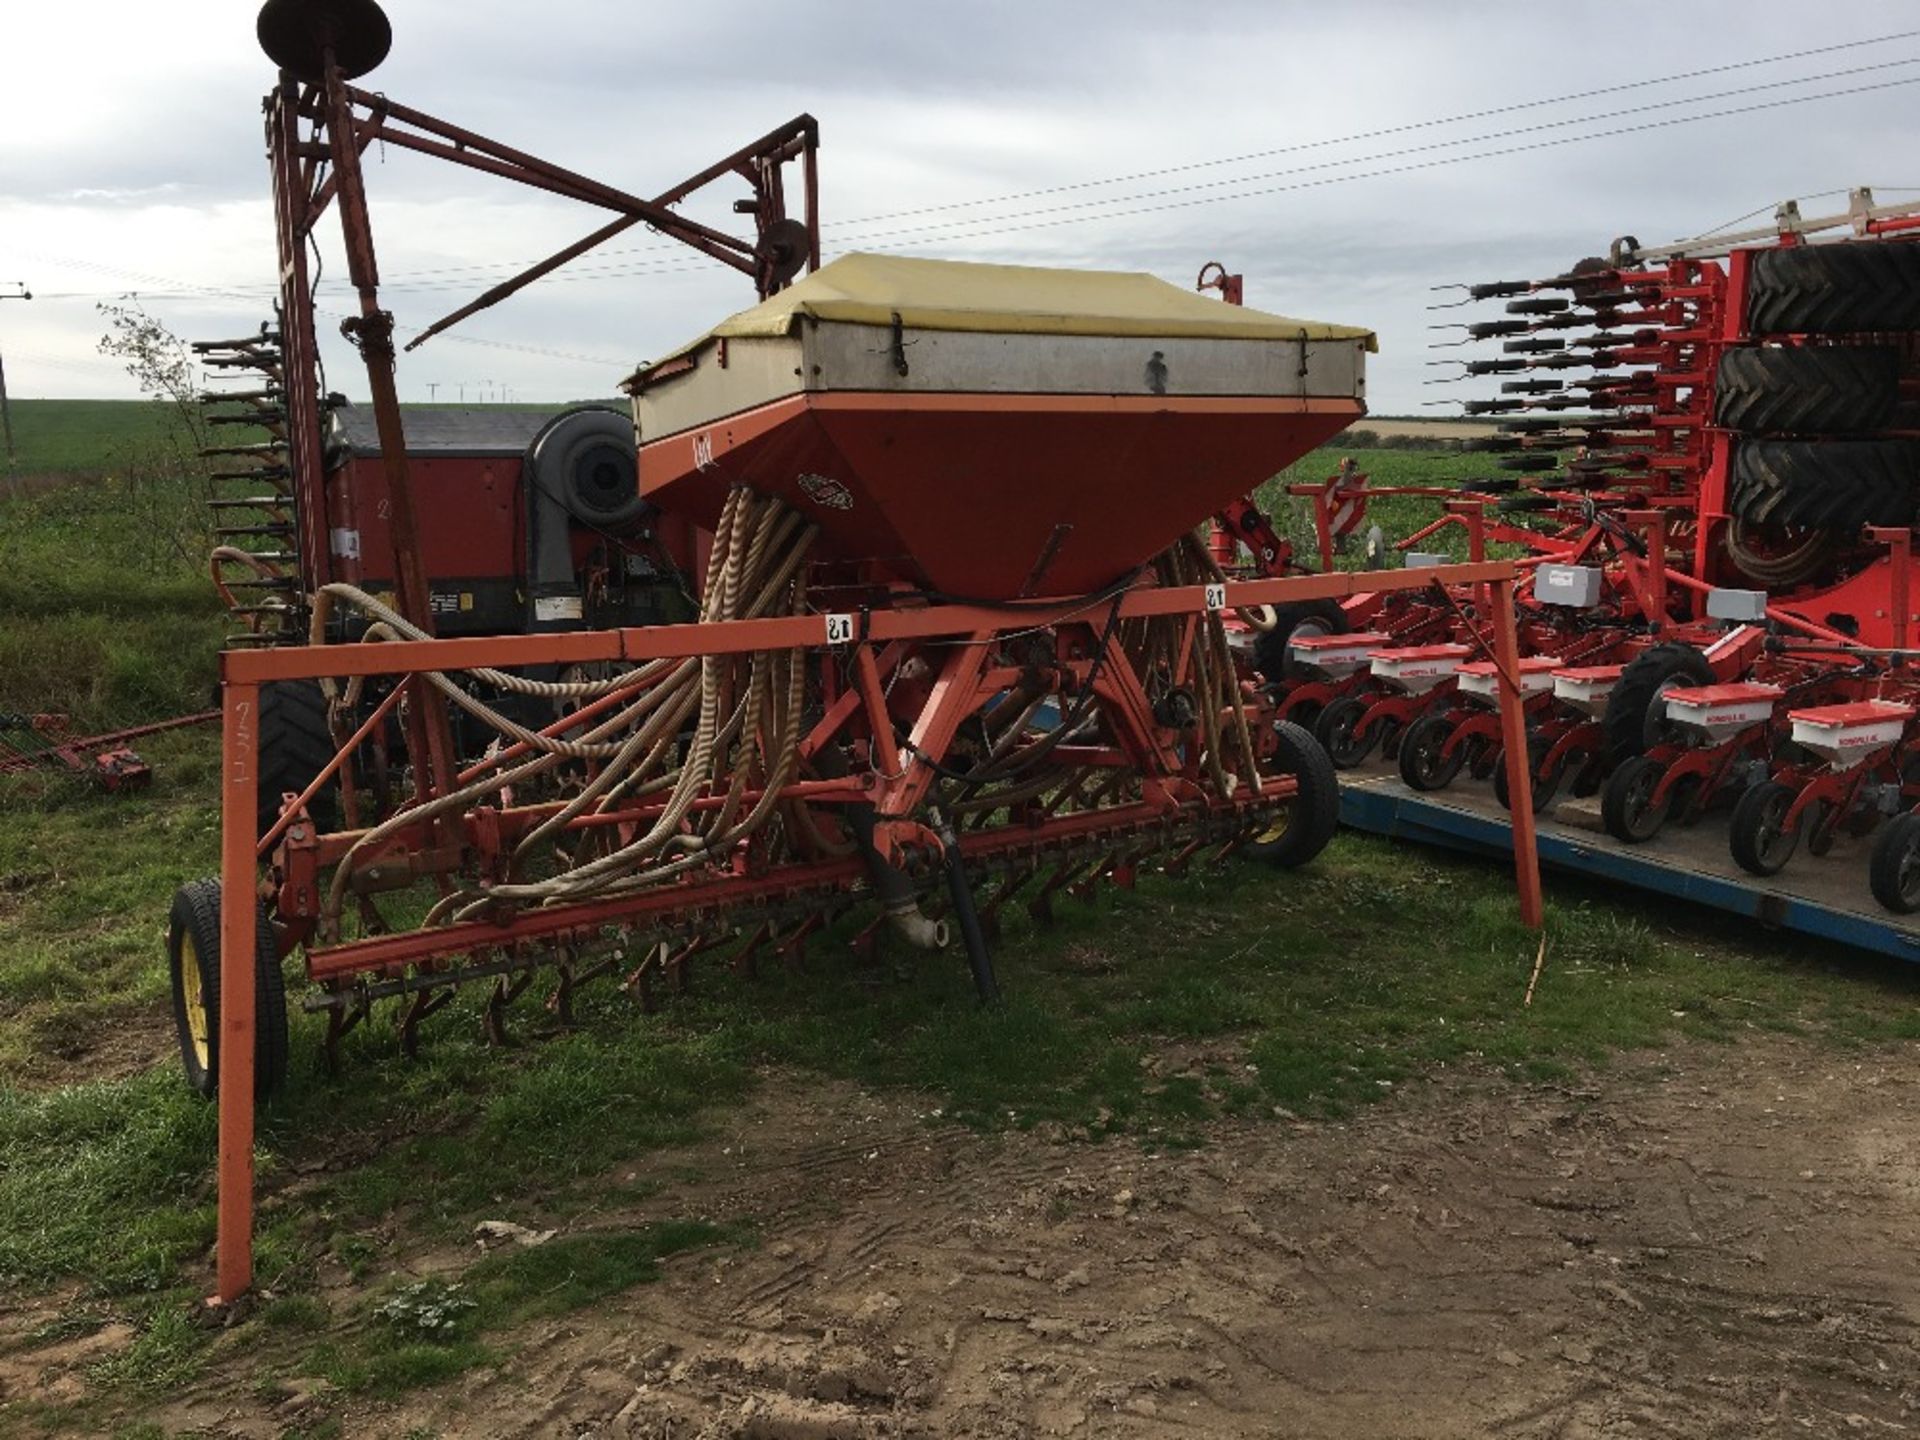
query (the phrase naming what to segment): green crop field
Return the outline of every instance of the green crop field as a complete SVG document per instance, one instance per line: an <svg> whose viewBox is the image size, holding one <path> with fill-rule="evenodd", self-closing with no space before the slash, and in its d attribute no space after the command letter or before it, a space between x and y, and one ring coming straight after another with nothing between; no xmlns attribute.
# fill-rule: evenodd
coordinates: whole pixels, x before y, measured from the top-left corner
<svg viewBox="0 0 1920 1440"><path fill-rule="evenodd" d="M17 461L16 470L19 477L111 473L131 451L160 432L167 421L162 403L82 400L16 399L10 403Z"/></svg>
<svg viewBox="0 0 1920 1440"><path fill-rule="evenodd" d="M141 743L157 774L149 792L108 797L47 777L0 784L0 1312L43 1317L0 1332L0 1359L87 1336L100 1343L73 1386L0 1390L0 1434L153 1435L143 1416L217 1375L241 1394L323 1384L329 1401L291 1433L338 1434L346 1407L479 1372L513 1376L522 1328L654 1279L666 1255L760 1244L753 1214L714 1218L685 1207L635 1165L665 1155L689 1187L718 1159L700 1144L743 1097L853 1085L985 1131L1054 1126L1074 1144L1170 1150L1209 1145L1220 1121L1316 1123L1461 1069L1518 1086L1603 1069L1619 1051L1671 1041L1718 1045L1760 1028L1814 1036L1839 1049L1920 1033L1920 1006L1909 974L1563 881L1550 892L1545 973L1532 1005L1521 1004L1539 940L1519 926L1502 869L1349 835L1295 876L1240 865L1065 904L1050 927L1012 910L998 957L1007 1003L979 1009L958 959L894 956L863 966L830 934L815 944L805 972L739 977L717 963L652 1016L609 987L588 991L571 1027L524 1005L508 1049L487 1047L471 995L429 1023L420 1059L404 1059L390 1024L364 1025L349 1038L340 1075L322 1069L320 1019L296 1012L291 1087L261 1112L259 1305L222 1330L192 1323L209 1278L215 1115L178 1076L161 938L172 889L216 868L215 736L188 730ZM139 440L142 407L87 406L93 450L30 403L43 468L70 478L0 504L0 709L68 709L90 725L127 725L204 704L223 626L199 566L170 544L162 510L189 497L126 488L105 437ZM1433 483L1475 474L1470 457L1381 450L1360 457L1378 480ZM467 1239L477 1221L499 1215L565 1232L551 1247L479 1257ZM1379 508L1390 539L1423 518L1411 501ZM1324 479L1338 447L1305 459L1284 480ZM1157 1056L1202 1053L1196 1069L1163 1075Z"/></svg>

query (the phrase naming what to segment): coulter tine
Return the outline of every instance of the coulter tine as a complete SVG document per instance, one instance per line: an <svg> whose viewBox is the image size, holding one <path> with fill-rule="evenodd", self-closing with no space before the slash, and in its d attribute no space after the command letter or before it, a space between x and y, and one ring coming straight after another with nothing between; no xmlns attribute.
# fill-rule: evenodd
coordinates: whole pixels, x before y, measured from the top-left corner
<svg viewBox="0 0 1920 1440"><path fill-rule="evenodd" d="M548 996L545 1007L563 1027L571 1028L575 1022L572 1002L574 990L577 982L572 968L573 952L564 946L556 951L555 965L556 983L552 993Z"/></svg>
<svg viewBox="0 0 1920 1440"><path fill-rule="evenodd" d="M718 937L701 937L666 955L663 960L662 967L673 993L677 995L684 995L689 992L691 984L689 963L696 954L718 942Z"/></svg>
<svg viewBox="0 0 1920 1440"><path fill-rule="evenodd" d="M450 987L437 990L423 990L417 993L408 1004L400 1025L402 1051L408 1059L417 1059L419 1051L419 1027L421 1022L452 1002L455 993Z"/></svg>
<svg viewBox="0 0 1920 1440"><path fill-rule="evenodd" d="M772 934L771 922L759 921L751 930L729 963L735 973L750 978L758 974L758 952Z"/></svg>
<svg viewBox="0 0 1920 1440"><path fill-rule="evenodd" d="M1052 893L1070 885L1081 871L1084 861L1068 860L1057 867L1039 891L1027 904L1029 916L1042 923L1051 924L1055 918L1051 902Z"/></svg>
<svg viewBox="0 0 1920 1440"><path fill-rule="evenodd" d="M621 982L623 987L634 999L643 1013L650 1014L657 1010L658 1004L652 985L653 976L661 971L671 948L668 942L661 941L653 945Z"/></svg>
<svg viewBox="0 0 1920 1440"><path fill-rule="evenodd" d="M1205 848L1206 840L1199 838L1192 838L1163 867L1164 873L1171 877L1179 877L1185 874L1194 856Z"/></svg>
<svg viewBox="0 0 1920 1440"><path fill-rule="evenodd" d="M505 1010L526 988L533 978L533 971L529 969L516 976L503 975L496 977L483 1010L482 1024L485 1037L490 1046L503 1047L510 1043L505 1022Z"/></svg>
<svg viewBox="0 0 1920 1440"><path fill-rule="evenodd" d="M799 970L804 967L806 948L809 937L828 923L826 913L816 911L802 920L787 937L776 942L783 962L789 970Z"/></svg>
<svg viewBox="0 0 1920 1440"><path fill-rule="evenodd" d="M328 1005L328 1025L323 1051L325 1068L330 1076L338 1076L341 1066L340 1047L346 1036L370 1015L370 1003L365 996L356 994L352 1000Z"/></svg>
<svg viewBox="0 0 1920 1440"><path fill-rule="evenodd" d="M1089 903L1094 900L1100 883L1120 858L1120 853L1116 850L1105 855L1078 881L1068 891L1076 898Z"/></svg>
<svg viewBox="0 0 1920 1440"><path fill-rule="evenodd" d="M1037 867L1028 866L1010 871L1002 881L995 894L982 905L976 907L985 933L990 940L998 939L1000 932L1000 910L1014 895L1038 874Z"/></svg>

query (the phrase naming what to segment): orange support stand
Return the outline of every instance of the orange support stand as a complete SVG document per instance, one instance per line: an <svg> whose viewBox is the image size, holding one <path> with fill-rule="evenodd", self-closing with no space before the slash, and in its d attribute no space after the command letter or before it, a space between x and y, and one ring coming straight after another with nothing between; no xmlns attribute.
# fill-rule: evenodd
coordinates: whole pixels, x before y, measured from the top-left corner
<svg viewBox="0 0 1920 1440"><path fill-rule="evenodd" d="M1904 652L1908 648L1911 622L1910 580L1913 534L1908 527L1870 527L1864 532L1870 541L1888 545L1891 565L1889 602L1891 609L1891 646L1897 652ZM1895 653L1890 666L1897 671L1906 667L1908 660L1904 654Z"/></svg>
<svg viewBox="0 0 1920 1440"><path fill-rule="evenodd" d="M258 684L228 680L223 683L222 844L220 928L220 995L218 1069L218 1215L216 1257L216 1302L231 1302L251 1285L252 1251L256 949L256 828L258 779Z"/></svg>
<svg viewBox="0 0 1920 1440"><path fill-rule="evenodd" d="M1519 685L1519 660L1512 573L1489 582L1500 693L1499 711L1509 799L1517 885L1522 922L1530 928L1541 928L1544 917L1532 797L1532 779L1522 695Z"/></svg>

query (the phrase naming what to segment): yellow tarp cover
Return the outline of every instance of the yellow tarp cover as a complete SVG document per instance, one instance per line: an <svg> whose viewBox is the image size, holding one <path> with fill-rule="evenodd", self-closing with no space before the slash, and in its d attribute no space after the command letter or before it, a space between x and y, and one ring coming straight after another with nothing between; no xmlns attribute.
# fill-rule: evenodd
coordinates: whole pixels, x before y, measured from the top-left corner
<svg viewBox="0 0 1920 1440"><path fill-rule="evenodd" d="M958 262L853 252L832 262L756 306L735 315L675 354L684 354L711 338L781 337L793 333L801 317L885 327L898 312L904 326L916 329L1064 335L1255 339L1364 340L1369 351L1378 349L1374 333L1368 329L1302 320L1220 302L1145 273L1111 272Z"/></svg>

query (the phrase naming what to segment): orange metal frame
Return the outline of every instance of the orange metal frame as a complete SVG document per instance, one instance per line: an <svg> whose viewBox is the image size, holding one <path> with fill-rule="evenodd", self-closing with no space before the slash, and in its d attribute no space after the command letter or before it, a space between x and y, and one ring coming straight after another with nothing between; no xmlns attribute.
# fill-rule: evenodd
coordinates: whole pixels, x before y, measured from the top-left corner
<svg viewBox="0 0 1920 1440"><path fill-rule="evenodd" d="M471 668L664 659L794 648L829 648L827 616L814 615L589 632L235 651L222 655L222 877L219 1083L218 1204L215 1303L232 1302L252 1283L256 906L250 902L259 887L257 822L259 693L262 683L303 678L402 675ZM1532 928L1543 922L1523 714L1517 682L1519 660L1514 601L1517 567L1503 560L1396 572L1360 572L1228 581L1225 606L1246 607L1448 586L1483 585L1490 601L1494 655L1501 677L1500 717L1513 811L1515 862L1521 917ZM951 605L877 610L866 616L862 644L961 636L983 643L1010 623L1005 609ZM1197 614L1208 608L1205 586L1129 590L1115 602L1119 618ZM1030 628L1084 621L1084 599L1022 607L1018 624Z"/></svg>

